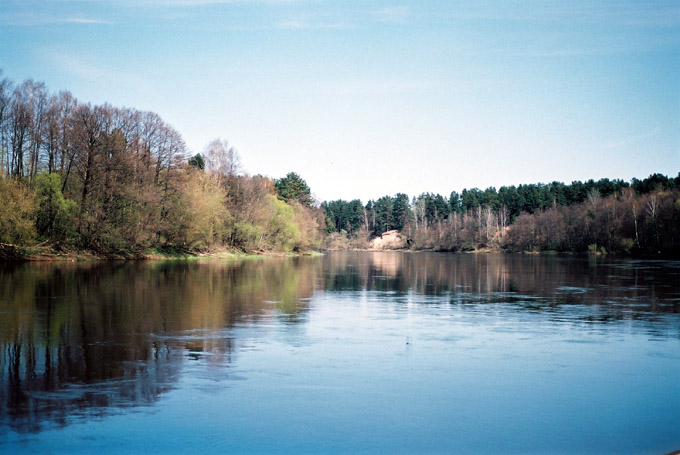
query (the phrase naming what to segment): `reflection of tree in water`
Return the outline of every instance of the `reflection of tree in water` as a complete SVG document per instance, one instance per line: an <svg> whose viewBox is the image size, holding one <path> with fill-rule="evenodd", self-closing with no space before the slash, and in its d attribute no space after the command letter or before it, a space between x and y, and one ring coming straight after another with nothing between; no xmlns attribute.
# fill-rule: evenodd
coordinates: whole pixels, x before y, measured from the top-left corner
<svg viewBox="0 0 680 455"><path fill-rule="evenodd" d="M240 348L236 331L239 327L271 322L298 325L307 318L308 302L317 287L324 287L326 292L376 292L396 302L407 301L459 305L462 312L469 304L477 311L493 311L496 304L513 317L533 313L558 321L593 324L635 319L652 320L664 313L679 313L677 280L679 269L663 263L513 255L474 255L437 253L329 253L322 259L303 258L260 260L231 263L212 261L188 262L0 265L0 427L10 426L22 432L37 431L46 424L68 424L74 418L105 414L121 407L151 404L173 387L186 363L198 360L224 377Z"/></svg>
<svg viewBox="0 0 680 455"><path fill-rule="evenodd" d="M264 318L279 317L289 322L296 322L307 309L306 299L312 294L320 261L306 260L265 260L237 262L193 262L0 265L0 426L10 425L22 432L38 431L45 423L67 424L74 416L90 416L108 412L113 408L154 403L164 391L172 388L184 363L209 353L210 364L221 367L231 362L237 348L227 330L237 324L249 324Z"/></svg>
<svg viewBox="0 0 680 455"><path fill-rule="evenodd" d="M122 352L114 346L38 346L31 344L29 339L20 344L7 344L3 346L2 362L3 366L3 384L0 388L1 410L8 422L0 423L11 425L21 432L38 431L46 420L65 426L74 416L87 416L104 414L107 408L149 404L155 402L161 394L170 388L180 367L177 350L168 345L159 346L137 347L133 357L131 352Z"/></svg>
<svg viewBox="0 0 680 455"><path fill-rule="evenodd" d="M606 322L612 320L648 318L657 313L679 313L677 280L679 276L678 269L671 264L649 261L638 262L625 260L527 255L423 253L379 252L356 252L348 254L330 254L324 258L325 291L366 291L389 292L398 298L409 294L448 297L450 304L516 304L520 307L549 312L567 305L588 305L589 311L584 320Z"/></svg>

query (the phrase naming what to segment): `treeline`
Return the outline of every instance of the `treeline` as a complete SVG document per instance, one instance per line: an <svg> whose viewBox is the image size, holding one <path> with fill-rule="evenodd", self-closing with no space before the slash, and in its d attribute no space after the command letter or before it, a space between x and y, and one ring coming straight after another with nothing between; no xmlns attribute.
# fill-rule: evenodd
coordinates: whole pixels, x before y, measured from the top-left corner
<svg viewBox="0 0 680 455"><path fill-rule="evenodd" d="M245 174L241 169L238 153L224 141L214 140L203 153L190 157L181 135L155 113L79 102L70 92L49 93L44 84L30 80L17 85L4 77L0 83L0 242L28 245L43 241L59 247L85 248L102 253L134 254L153 248L173 248L200 250L223 247L248 251L286 251L315 249L320 245L323 216L313 205L309 189L294 172L279 180Z"/></svg>
<svg viewBox="0 0 680 455"><path fill-rule="evenodd" d="M658 252L680 253L680 174L673 179L657 173L643 180L590 180L586 182L534 184L453 192L448 196L426 193L411 199L402 193L367 202L336 200L316 205L305 181L293 172L278 180L242 172L238 153L225 141L215 139L201 153L191 156L180 134L155 113L79 102L70 92L49 93L44 84L28 80L18 85L0 77L0 242L26 246L42 242L60 248L83 248L105 254L135 255L153 248L201 251L222 248L247 251L301 251L327 247L366 247L369 239L396 228L407 236L411 248L456 251L492 248L511 250L605 251L621 253Z"/></svg>
<svg viewBox="0 0 680 455"><path fill-rule="evenodd" d="M514 251L532 251L549 250L579 252L612 252L626 254L663 251L672 254L680 254L680 174L674 178L654 174L642 180L634 179L629 183L622 180L576 181L569 185L558 182L496 188L464 190L460 193L452 192L448 198L438 194L425 193L411 199L403 193L368 202L364 207L360 200L323 202L327 231L334 246L343 244L339 239L348 238L347 244L355 246L390 229L400 230L407 235L411 249L431 249L445 251L461 251L485 248L497 248Z"/></svg>

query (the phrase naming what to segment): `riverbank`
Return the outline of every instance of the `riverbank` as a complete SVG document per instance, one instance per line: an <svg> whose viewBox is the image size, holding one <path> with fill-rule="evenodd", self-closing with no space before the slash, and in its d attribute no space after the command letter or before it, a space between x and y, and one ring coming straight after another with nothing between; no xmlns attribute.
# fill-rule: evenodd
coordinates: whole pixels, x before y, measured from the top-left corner
<svg viewBox="0 0 680 455"><path fill-rule="evenodd" d="M618 258L643 259L662 260L680 260L680 252L666 252L662 251L654 252L649 252L637 251L627 255L616 253L609 253L598 251L579 252L571 251L543 250L515 251L492 247L452 251L448 250L426 249L414 249L407 247L403 248L326 248L321 251L379 252L422 253L443 253L467 255L483 255L488 254L509 255L532 256L553 256L576 257L592 257L603 258L607 257Z"/></svg>
<svg viewBox="0 0 680 455"><path fill-rule="evenodd" d="M165 248L134 252L106 253L101 253L89 250L81 250L59 246L41 244L30 246L19 246L0 242L0 262L12 262L69 261L73 262L78 261L136 260L187 260L207 258L222 259L242 259L266 257L283 257L319 255L323 254L315 251L293 253L276 251L264 251L250 252L222 249L206 251L195 251L170 248Z"/></svg>
<svg viewBox="0 0 680 455"><path fill-rule="evenodd" d="M498 248L489 247L470 250L453 251L429 249L395 248L325 248L320 251L290 252L272 251L262 251L247 252L238 250L220 249L215 249L207 251L196 251L172 248L161 248L136 252L102 253L90 250L82 250L60 246L41 244L29 246L19 246L0 242L0 262L44 262L75 261L158 260L188 260L211 259L234 260L268 257L287 257L323 255L325 251L411 252L412 253L427 252L469 254L508 254L554 256L607 256L652 259L679 259L680 255L675 255L670 252L659 252L655 254L639 252L625 256L596 252L561 252L553 250L539 251L510 251Z"/></svg>

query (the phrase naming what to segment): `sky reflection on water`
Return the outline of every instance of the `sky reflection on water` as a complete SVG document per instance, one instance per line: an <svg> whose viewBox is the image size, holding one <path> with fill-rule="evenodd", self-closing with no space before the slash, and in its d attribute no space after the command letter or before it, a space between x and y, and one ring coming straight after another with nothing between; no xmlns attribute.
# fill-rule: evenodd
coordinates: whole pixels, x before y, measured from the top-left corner
<svg viewBox="0 0 680 455"><path fill-rule="evenodd" d="M386 253L330 253L324 257L232 262L0 265L0 329L2 380L0 387L0 453L122 453L127 452L178 453L663 453L680 448L680 388L680 269L677 262L523 256Z"/></svg>

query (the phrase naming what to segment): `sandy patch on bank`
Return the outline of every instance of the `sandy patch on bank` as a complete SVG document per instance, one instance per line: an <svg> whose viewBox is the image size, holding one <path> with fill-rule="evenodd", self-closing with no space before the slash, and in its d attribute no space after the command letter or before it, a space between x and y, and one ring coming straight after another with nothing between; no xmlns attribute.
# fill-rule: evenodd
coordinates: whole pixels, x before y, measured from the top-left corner
<svg viewBox="0 0 680 455"><path fill-rule="evenodd" d="M395 230L385 231L380 237L377 237L370 242L371 249L378 250L392 249L396 249L405 248L407 245L407 241L406 236L402 235L399 231Z"/></svg>

